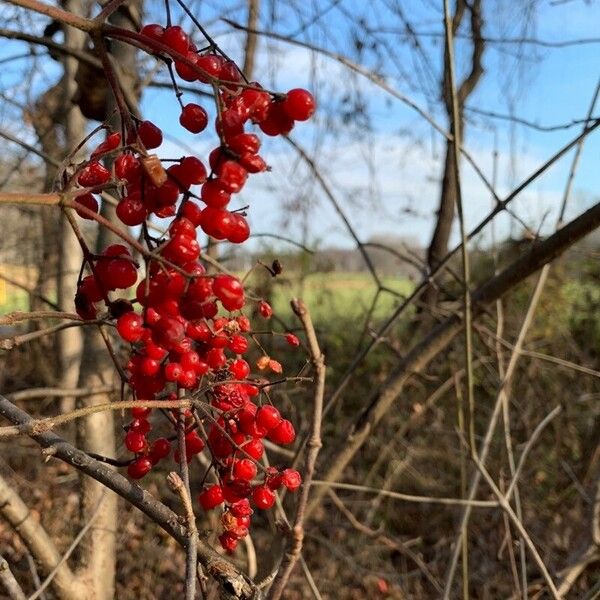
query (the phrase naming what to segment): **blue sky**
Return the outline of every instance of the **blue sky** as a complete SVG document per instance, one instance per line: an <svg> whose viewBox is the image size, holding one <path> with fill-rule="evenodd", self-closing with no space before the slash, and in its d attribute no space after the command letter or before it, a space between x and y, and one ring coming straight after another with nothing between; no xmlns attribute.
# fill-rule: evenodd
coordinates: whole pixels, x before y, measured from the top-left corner
<svg viewBox="0 0 600 600"><path fill-rule="evenodd" d="M363 239L379 235L403 235L426 245L433 226L444 141L415 112L360 77L352 76L334 61L295 46L260 39L256 78L274 88L307 87L315 92L320 108L313 124L299 124L292 136L314 154L318 165ZM479 109L505 114L512 108L517 116L547 126L584 118L600 74L600 43L548 49L535 45L504 45L489 43L484 56L485 76L467 104ZM415 30L428 33L442 33L441 0L366 3L348 0L336 4L320 0L309 8L323 14L319 21L301 31L297 38L345 54L383 74L390 85L414 99L445 127L447 122L435 91L442 57L442 38L426 36L419 39L432 72L419 78L420 59L406 39L397 35L376 33L379 40L393 49L394 59L380 60L376 52L357 53L351 36L367 42L371 39L356 23L361 18L369 29L399 27L392 7L399 5ZM315 245L349 246L353 243L317 184L284 141L267 140L262 153L274 172L254 177L238 199L239 205L250 205L250 219L254 232L276 231ZM493 152L497 150L497 189L502 196L578 132L581 126L554 132L541 132L519 125L467 113L466 146L490 180L494 167ZM485 37L527 37L554 42L596 37L600 18L600 3L574 0L570 2L495 0L484 2ZM531 228L551 229L570 163L569 155L516 200L514 207ZM184 134L171 110L175 100L169 92L150 90L144 96L143 107L146 115L164 127L169 137L164 150L166 155L182 154L175 137L203 158L216 140ZM570 206L571 216L598 200L600 132L588 138L579 167ZM244 12L218 2L218 10L203 1L190 6L233 57L240 57L244 34L232 32L218 17L220 9L235 20L244 20ZM463 193L467 223L474 225L490 207L491 198L467 164L463 163ZM299 32L299 20L281 3L275 14L262 15L261 27L285 33ZM349 91L363 102L368 117L348 124L340 119L341 100ZM520 235L522 227L501 216L496 227L498 235ZM470 43L459 38L457 45L458 70L461 74L470 53ZM0 75L1 86L8 91L20 71L16 66ZM42 88L55 74L46 66L33 87ZM2 58L23 46L8 42L0 52ZM533 7L528 20L523 17L524 7ZM162 3L150 2L153 14ZM520 50L524 56L520 60L511 55Z"/></svg>

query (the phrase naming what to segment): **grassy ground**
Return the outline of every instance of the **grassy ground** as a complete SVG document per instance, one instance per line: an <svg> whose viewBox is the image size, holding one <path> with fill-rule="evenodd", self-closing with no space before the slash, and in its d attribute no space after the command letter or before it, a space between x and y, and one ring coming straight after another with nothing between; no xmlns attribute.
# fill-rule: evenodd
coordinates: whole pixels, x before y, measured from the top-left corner
<svg viewBox="0 0 600 600"><path fill-rule="evenodd" d="M274 290L273 299L274 309L281 315L289 313L289 300L295 296L302 297L309 307L315 321L323 323L332 318L350 319L363 317L371 305L377 288L371 276L367 273L321 273L310 275L302 282L296 277L288 277ZM385 316L402 299L393 294L384 291L378 299L374 314L375 318ZM383 285L402 295L409 294L413 286L409 280L388 277L383 280Z"/></svg>

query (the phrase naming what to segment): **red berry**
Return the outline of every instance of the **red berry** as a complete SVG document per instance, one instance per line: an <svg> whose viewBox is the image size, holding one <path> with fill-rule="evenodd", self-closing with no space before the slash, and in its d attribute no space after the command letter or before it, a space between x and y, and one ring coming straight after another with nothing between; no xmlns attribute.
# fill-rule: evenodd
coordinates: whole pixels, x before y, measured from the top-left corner
<svg viewBox="0 0 600 600"><path fill-rule="evenodd" d="M224 61L221 57L209 54L207 55L199 56L196 65L206 74L202 75L197 74L197 79L204 83L208 83L211 78L219 78L220 71Z"/></svg>
<svg viewBox="0 0 600 600"><path fill-rule="evenodd" d="M231 196L229 192L225 191L221 185L220 181L216 179L212 179L205 182L201 190L201 199L209 206L218 209L222 209L229 203Z"/></svg>
<svg viewBox="0 0 600 600"><path fill-rule="evenodd" d="M77 180L79 184L85 187L92 187L101 185L107 182L111 179L111 174L109 170L97 161L90 161L84 168L79 175Z"/></svg>
<svg viewBox="0 0 600 600"><path fill-rule="evenodd" d="M175 61L175 69L177 73L180 77L186 81L191 82L196 80L198 76L196 69L189 65L181 61ZM188 50L185 56L188 61L194 65L198 64L200 58L195 51Z"/></svg>
<svg viewBox="0 0 600 600"><path fill-rule="evenodd" d="M262 157L256 154L246 153L240 157L239 161L242 166L250 173L257 173L262 172L267 170L267 165Z"/></svg>
<svg viewBox="0 0 600 600"><path fill-rule="evenodd" d="M202 209L196 204L189 199L182 204L181 212L181 216L186 218L196 227L200 226Z"/></svg>
<svg viewBox="0 0 600 600"><path fill-rule="evenodd" d="M141 200L140 192L134 192L122 200L121 200L116 208L116 213L118 217L125 225L132 226L140 225L147 218L147 211Z"/></svg>
<svg viewBox="0 0 600 600"><path fill-rule="evenodd" d="M185 329L181 322L172 317L164 316L154 325L152 336L155 343L167 349L171 349L178 343L182 341L185 335Z"/></svg>
<svg viewBox="0 0 600 600"><path fill-rule="evenodd" d="M248 341L245 336L238 334L234 334L228 344L229 349L237 354L244 354L248 349Z"/></svg>
<svg viewBox="0 0 600 600"><path fill-rule="evenodd" d="M126 433L124 442L127 449L131 452L138 453L142 452L145 448L147 443L146 440L145 435L138 431L131 430Z"/></svg>
<svg viewBox="0 0 600 600"><path fill-rule="evenodd" d="M128 465L128 475L133 479L140 479L144 477L152 468L152 463L150 459L146 457L140 457Z"/></svg>
<svg viewBox="0 0 600 600"><path fill-rule="evenodd" d="M200 133L205 129L208 123L208 116L204 108L194 103L190 103L183 107L179 121L184 128L193 133Z"/></svg>
<svg viewBox="0 0 600 600"><path fill-rule="evenodd" d="M293 469L288 468L283 471L282 476L282 482L285 487L290 491L294 491L299 488L302 482L301 476L299 472Z"/></svg>
<svg viewBox="0 0 600 600"><path fill-rule="evenodd" d="M306 121L314 114L316 107L315 101L312 95L306 90L297 88L291 90L287 93L286 97L282 104L285 113L291 118L296 121Z"/></svg>
<svg viewBox="0 0 600 600"><path fill-rule="evenodd" d="M270 136L287 135L294 128L294 120L283 110L282 103L271 103L269 108L267 117L259 124L261 130L266 134Z"/></svg>
<svg viewBox="0 0 600 600"><path fill-rule="evenodd" d="M168 456L170 452L171 448L171 443L165 438L159 438L153 442L150 453L152 458L157 461L162 459Z"/></svg>
<svg viewBox="0 0 600 600"><path fill-rule="evenodd" d="M250 459L244 458L236 461L233 467L233 475L236 479L240 479L250 481L256 476L257 472L257 468L254 462Z"/></svg>
<svg viewBox="0 0 600 600"><path fill-rule="evenodd" d="M241 359L236 359L230 364L229 369L233 376L237 380L243 380L247 378L250 373L250 366L245 360Z"/></svg>
<svg viewBox="0 0 600 600"><path fill-rule="evenodd" d="M157 41L161 41L164 34L164 27L158 24L147 24L140 30L140 34L144 35Z"/></svg>
<svg viewBox="0 0 600 600"><path fill-rule="evenodd" d="M141 339L144 330L142 317L133 312L129 312L119 317L117 324L117 330L122 339L131 343L135 343Z"/></svg>
<svg viewBox="0 0 600 600"><path fill-rule="evenodd" d="M74 200L75 205L74 208L77 213L81 218L89 220L93 220L93 217L78 208L78 205L83 207L87 209L93 213L98 213L98 209L99 207L98 202L93 194L87 193L76 197Z"/></svg>
<svg viewBox="0 0 600 600"><path fill-rule="evenodd" d="M179 363L171 362L165 366L164 371L166 381L178 381L184 371Z"/></svg>
<svg viewBox="0 0 600 600"><path fill-rule="evenodd" d="M162 143L163 139L162 132L155 124L150 121L143 121L138 128L138 136L146 149L153 149L159 147Z"/></svg>
<svg viewBox="0 0 600 600"><path fill-rule="evenodd" d="M214 508L224 502L223 488L220 485L216 484L211 486L200 494L198 498L201 505L204 510L209 510Z"/></svg>
<svg viewBox="0 0 600 600"><path fill-rule="evenodd" d="M273 314L273 310L269 303L263 300L261 300L258 307L260 313L263 318L267 319L271 318L272 314Z"/></svg>
<svg viewBox="0 0 600 600"><path fill-rule="evenodd" d="M226 364L227 359L222 349L218 348L213 348L208 351L205 358L208 365L213 369L218 369L222 367Z"/></svg>
<svg viewBox="0 0 600 600"><path fill-rule="evenodd" d="M282 418L278 409L271 405L264 405L257 410L256 417L256 421L258 426L265 429L268 432L272 430L282 422Z"/></svg>
<svg viewBox="0 0 600 600"><path fill-rule="evenodd" d="M196 430L190 432L185 436L186 448L186 454L190 455L194 455L200 453L204 449L205 445L203 440L201 439Z"/></svg>
<svg viewBox="0 0 600 600"><path fill-rule="evenodd" d="M227 239L231 231L233 221L232 218L232 213L225 210L213 208L208 206L202 211L201 222L201 227L206 234L211 236L218 240Z"/></svg>
<svg viewBox="0 0 600 600"><path fill-rule="evenodd" d="M231 213L231 223L229 229L228 241L239 244L244 242L250 237L250 230L246 219L242 216L236 213Z"/></svg>
<svg viewBox="0 0 600 600"><path fill-rule="evenodd" d="M289 420L283 419L280 424L268 433L268 438L276 444L287 445L294 442L296 435L293 425Z"/></svg>
<svg viewBox="0 0 600 600"><path fill-rule="evenodd" d="M255 154L259 151L261 143L259 138L257 135L249 133L243 133L235 136L228 140L228 146L230 150L240 155L247 154L245 153Z"/></svg>
<svg viewBox="0 0 600 600"><path fill-rule="evenodd" d="M293 347L297 347L300 345L300 341L298 337L294 334L288 333L285 337L288 344Z"/></svg>
<svg viewBox="0 0 600 600"><path fill-rule="evenodd" d="M165 29L161 42L175 51L181 54L185 55L189 49L190 41L188 36L182 28L178 26L172 26Z"/></svg>
<svg viewBox="0 0 600 600"><path fill-rule="evenodd" d="M260 460L263 454L264 450L264 445L260 439L252 439L243 445L242 447L245 453L247 454L256 461Z"/></svg>
<svg viewBox="0 0 600 600"><path fill-rule="evenodd" d="M257 508L265 510L270 508L274 505L276 496L275 497L275 493L267 486L263 485L255 488L252 495L253 500Z"/></svg>
<svg viewBox="0 0 600 600"><path fill-rule="evenodd" d="M223 274L215 276L213 283L213 291L226 309L230 311L238 310L243 307L245 302L243 286L239 280L235 277Z"/></svg>
<svg viewBox="0 0 600 600"><path fill-rule="evenodd" d="M180 173L183 178L183 182L187 185L196 185L204 183L207 178L207 172L203 163L197 157L185 157L181 163Z"/></svg>
<svg viewBox="0 0 600 600"><path fill-rule="evenodd" d="M137 270L133 263L129 260L122 258L116 258L109 261L105 268L99 271L103 273L102 280L110 289L127 289L136 283L137 279Z"/></svg>
<svg viewBox="0 0 600 600"><path fill-rule="evenodd" d="M120 179L124 179L130 182L134 182L139 176L141 167L137 158L132 153L125 153L119 155L115 160L114 166L115 170L115 175Z"/></svg>
<svg viewBox="0 0 600 600"><path fill-rule="evenodd" d="M218 180L225 191L231 193L238 193L243 187L247 178L247 171L238 163L232 160L226 160L217 167Z"/></svg>
<svg viewBox="0 0 600 600"><path fill-rule="evenodd" d="M98 145L98 146L91 154L91 158L95 158L99 157L108 152L115 149L120 145L121 141L121 134L117 132L113 132L108 135L104 142Z"/></svg>

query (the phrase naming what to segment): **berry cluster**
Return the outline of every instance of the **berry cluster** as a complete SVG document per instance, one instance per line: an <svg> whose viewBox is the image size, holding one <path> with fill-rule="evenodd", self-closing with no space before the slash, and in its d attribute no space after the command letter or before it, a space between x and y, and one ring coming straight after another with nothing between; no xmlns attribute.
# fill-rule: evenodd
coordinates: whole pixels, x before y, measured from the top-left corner
<svg viewBox="0 0 600 600"><path fill-rule="evenodd" d="M238 244L247 240L251 232L243 213L228 209L232 196L242 190L249 175L268 170L260 154L260 136L245 129L253 124L267 135L289 134L296 121L308 120L315 110L314 100L308 91L296 88L284 95L268 92L255 83L247 83L234 63L223 57L213 46L201 53L181 27L153 24L144 26L137 37L165 62L174 61L176 74L185 81L212 85L217 109L215 129L220 144L208 156L209 169L195 155L167 161L147 152L161 147L162 131L153 123L122 115L122 132L111 132L78 170L73 182L78 194L73 206L81 218L97 218L97 193L109 187L119 198L115 213L125 226L139 226L146 245L144 253L145 273L140 281L138 264L127 244L111 244L99 255L85 254L89 274L80 278L75 299L77 312L85 320L97 319L103 304L130 354L123 369L133 397L140 400L175 399L182 394L204 401L202 412L187 409L183 416L166 412L175 431L183 418L185 430L185 460L189 463L195 455L207 450L215 483L205 486L198 499L205 511L222 505L220 545L230 552L248 532L253 508L268 509L275 503L275 491L283 486L293 492L301 483L300 473L292 469L263 468L260 461L264 451L263 438L282 445L294 443L295 427L272 404L264 402L262 392L269 382L262 378L252 378L250 364L243 357L249 350L250 321L242 312L248 301L242 281L230 274L208 274L202 262L197 229L216 239ZM171 453L171 443L178 436L151 438L150 408L134 407L124 440L125 447L135 455L128 464L128 476L139 480ZM180 124L196 135L207 129L210 117L202 106L181 103ZM151 237L147 220L172 218L163 237ZM258 370L282 373L281 363L264 355L257 362ZM267 320L273 314L269 304L260 300L257 312ZM289 332L285 339L293 348L301 342ZM178 449L173 453L175 462L183 460Z"/></svg>

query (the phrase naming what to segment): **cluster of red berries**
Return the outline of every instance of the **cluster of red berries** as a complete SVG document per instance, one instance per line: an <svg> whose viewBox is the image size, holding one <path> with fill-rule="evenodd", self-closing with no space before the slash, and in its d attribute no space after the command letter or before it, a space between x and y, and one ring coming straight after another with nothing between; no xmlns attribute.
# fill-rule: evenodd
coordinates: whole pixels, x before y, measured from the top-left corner
<svg viewBox="0 0 600 600"><path fill-rule="evenodd" d="M230 274L209 275L201 261L197 229L216 239L242 244L251 234L244 215L227 209L232 195L241 191L249 175L267 170L267 165L259 154L260 138L244 128L253 123L268 135L288 134L295 122L307 120L316 108L311 93L297 88L284 95L269 93L255 83L245 83L236 65L212 50L201 54L181 27L152 24L144 27L138 36L156 55L175 62L175 70L183 80L212 84L218 109L215 127L220 143L208 156L209 172L199 157L187 156L165 167L158 157L147 152L162 145L162 132L153 122L124 119L122 134L112 131L76 173L76 183L83 188L72 205L82 218L93 218L99 209L95 194L110 186L118 194L117 216L126 226L141 226L146 245L144 278L138 279L138 266L126 244L113 244L99 254L84 257L91 273L80 279L75 300L78 315L87 320L97 319L102 301L130 353L124 368L131 394L139 400L176 399L182 389L189 396L203 392L207 408L200 414L188 409L184 414L186 462L207 449L215 482L200 492L199 501L205 511L223 505L221 545L230 552L248 532L253 507L268 510L275 502L275 491L283 486L294 492L302 482L297 470L261 467L265 438L276 444L292 444L296 435L292 423L281 416L277 408L262 401L261 391L270 383L263 378L251 378L251 366L243 357L249 350L250 320L241 313L248 301L241 280ZM149 440L151 409L140 406L131 411L132 420L126 428L124 446L136 456L128 464L128 475L136 480L143 477L160 461L169 456L175 435ZM179 123L190 132L199 133L208 128L208 114L200 105L183 104ZM164 237L152 239L145 223L153 216L160 218L174 217ZM259 370L282 373L281 363L264 355L256 363ZM260 300L257 311L266 320L273 314L269 304ZM290 346L299 346L299 339L289 332L285 337ZM115 297L116 290L131 290L134 297ZM176 428L179 413L175 411L170 420ZM102 161L107 158L113 159L110 170ZM176 449L173 460L183 460ZM192 186L201 186L197 194L192 192Z"/></svg>

